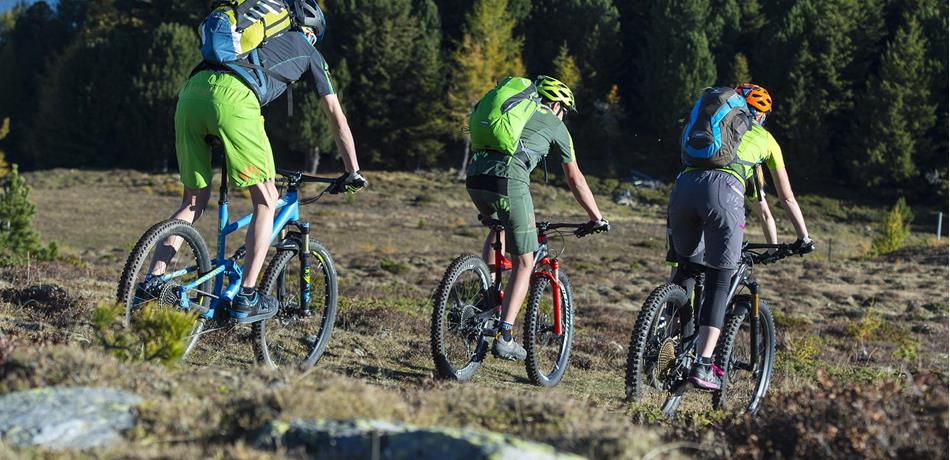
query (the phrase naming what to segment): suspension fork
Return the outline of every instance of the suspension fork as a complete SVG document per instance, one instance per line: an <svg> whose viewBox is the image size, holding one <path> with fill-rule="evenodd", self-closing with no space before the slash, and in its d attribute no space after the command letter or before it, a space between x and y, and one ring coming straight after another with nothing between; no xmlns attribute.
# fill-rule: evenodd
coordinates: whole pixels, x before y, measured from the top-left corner
<svg viewBox="0 0 950 460"><path fill-rule="evenodd" d="M308 222L302 222L297 225L301 233L302 247L299 255L301 267L299 283L301 295L300 313L305 316L310 316L312 312L310 308L311 292L311 278L310 255L310 243L309 239L310 225Z"/></svg>
<svg viewBox="0 0 950 460"><path fill-rule="evenodd" d="M562 317L563 313L562 308L560 290L560 284L558 280L559 264L559 260L546 257L540 259L540 265L547 265L552 269L548 271L540 270L533 275L547 278L551 282L553 296L552 303L554 327L554 331L557 336L561 336L563 332Z"/></svg>
<svg viewBox="0 0 950 460"><path fill-rule="evenodd" d="M759 346L759 314L760 308L759 285L756 281L752 281L747 284L750 290L752 301L751 299L750 326L750 368L755 369L758 358Z"/></svg>

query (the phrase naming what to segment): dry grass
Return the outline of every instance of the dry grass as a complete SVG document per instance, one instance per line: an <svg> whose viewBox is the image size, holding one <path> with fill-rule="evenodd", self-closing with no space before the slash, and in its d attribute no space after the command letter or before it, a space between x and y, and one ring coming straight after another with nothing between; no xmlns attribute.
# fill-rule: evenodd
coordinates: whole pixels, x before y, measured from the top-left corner
<svg viewBox="0 0 950 460"><path fill-rule="evenodd" d="M130 389L147 398L128 443L102 455L110 457L208 456L226 458L255 458L267 454L247 446L244 440L256 427L273 419L373 417L413 423L476 427L511 433L595 458L640 456L664 442L684 442L678 450L692 456L698 444L715 456L793 456L828 439L838 457L860 454L876 457L933 453L946 457L947 413L920 409L920 397L946 408L947 246L921 243L882 258L865 259L858 252L871 210L824 200L802 201L820 245L824 233L847 241L846 251L789 261L757 270L765 295L776 314L779 336L777 371L761 419L753 423L708 409L709 399L688 394L679 419L664 421L653 407L622 404L625 351L640 304L654 286L665 279L663 208L648 195L636 209L618 206L599 196L601 207L615 228L610 234L565 241L562 261L574 285L577 306L574 354L564 382L552 391L528 386L522 365L489 360L474 381L464 385L435 381L428 349L429 297L450 260L462 252L478 252L484 235L462 185L435 173L371 174L372 189L349 200L329 196L302 211L313 224L313 233L333 254L340 276L341 306L330 348L316 370L305 374L282 374L256 368L206 368L119 362L96 350L89 322L89 306L112 298L121 265L140 232L177 206L177 197L163 193L170 177L124 172L55 172L29 176L38 210L36 224L44 237L57 240L70 260L0 271L0 376L0 393L43 385L109 385ZM534 200L540 219L581 221L585 218L565 189L538 185ZM908 449L906 438L892 438L887 449L874 440L817 436L830 430L889 430L915 422L928 448ZM64 302L21 302L25 289L45 284L58 285L68 297ZM210 237L216 214L213 203L199 227ZM233 193L232 216L248 211L248 203ZM881 408L866 418L846 407L852 401L860 407ZM910 384L919 376L927 380L927 391ZM782 426L794 427L794 438L780 436ZM823 387L822 376L838 383L835 389ZM833 395L845 406L820 402ZM865 442L844 450L845 441ZM807 205L830 207L811 213ZM845 413L843 425L834 418Z"/></svg>

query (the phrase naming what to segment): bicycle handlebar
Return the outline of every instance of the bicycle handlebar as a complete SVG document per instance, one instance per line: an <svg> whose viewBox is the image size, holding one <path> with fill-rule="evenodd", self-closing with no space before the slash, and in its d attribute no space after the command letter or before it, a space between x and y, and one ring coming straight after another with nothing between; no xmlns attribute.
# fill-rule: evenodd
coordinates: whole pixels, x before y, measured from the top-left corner
<svg viewBox="0 0 950 460"><path fill-rule="evenodd" d="M320 177L307 174L301 171L285 170L287 169L276 168L276 172L281 175L286 177L291 183L321 183L334 184L337 180L337 178L332 178Z"/></svg>
<svg viewBox="0 0 950 460"><path fill-rule="evenodd" d="M744 243L742 250L742 258L744 262L751 264L764 264L773 263L790 256L797 255L803 256L805 254L793 248L793 245L782 243L778 244L756 243ZM773 250L770 252L754 252L759 250Z"/></svg>

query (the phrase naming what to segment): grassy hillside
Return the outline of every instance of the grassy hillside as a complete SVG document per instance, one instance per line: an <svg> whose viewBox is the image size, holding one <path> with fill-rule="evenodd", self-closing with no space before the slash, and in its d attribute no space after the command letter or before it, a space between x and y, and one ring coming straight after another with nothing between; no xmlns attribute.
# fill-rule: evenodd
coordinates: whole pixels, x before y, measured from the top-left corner
<svg viewBox="0 0 950 460"><path fill-rule="evenodd" d="M818 251L805 259L794 258L756 270L776 317L779 339L776 374L760 416L754 421L709 409L709 398L690 392L677 420L663 420L653 405L622 403L626 349L640 303L669 273L664 263L664 198L662 192L635 193L638 205L624 208L609 200L613 184L596 181L599 202L614 228L609 234L567 240L562 265L572 278L576 299L574 354L562 385L547 391L528 385L522 364L489 360L472 383L460 384L434 381L428 343L430 306L427 300L449 262L460 253L477 251L485 234L461 185L435 173L371 173L372 189L351 198L327 197L302 211L314 224L313 234L333 252L340 278L341 309L328 351L315 370L301 374L274 372L246 363L207 367L120 362L102 353L89 324L89 311L99 302L112 300L122 263L141 232L177 206L177 178L126 171L95 172L53 171L28 175L38 212L34 222L44 238L57 241L65 255L61 261L2 270L0 279L0 393L46 385L107 385L129 389L146 398L139 421L124 443L104 455L140 457L215 455L251 458L269 455L246 445L246 437L269 420L369 417L428 425L463 426L506 432L594 458L640 457L650 452L679 452L688 456L720 457L736 452L745 456L795 455L897 457L947 456L947 245L915 233L908 248L879 258L864 258L878 210L814 197L801 199ZM537 185L534 194L539 220L585 220L566 189ZM213 233L213 211L199 225L207 237ZM248 210L250 201L235 197L235 212ZM780 219L780 234L791 240L790 226ZM760 229L750 227L750 240L760 239ZM830 237L834 243L830 259L824 244ZM35 287L50 283L65 290Z"/></svg>

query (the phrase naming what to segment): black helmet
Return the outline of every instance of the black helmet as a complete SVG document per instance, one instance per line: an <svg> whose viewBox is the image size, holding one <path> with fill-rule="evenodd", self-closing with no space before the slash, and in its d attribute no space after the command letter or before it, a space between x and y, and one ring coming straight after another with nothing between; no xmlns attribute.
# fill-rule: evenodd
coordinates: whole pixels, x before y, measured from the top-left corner
<svg viewBox="0 0 950 460"><path fill-rule="evenodd" d="M309 27L313 29L318 41L322 40L326 31L326 19L322 10L316 0L292 0L292 10L296 21L299 26Z"/></svg>

